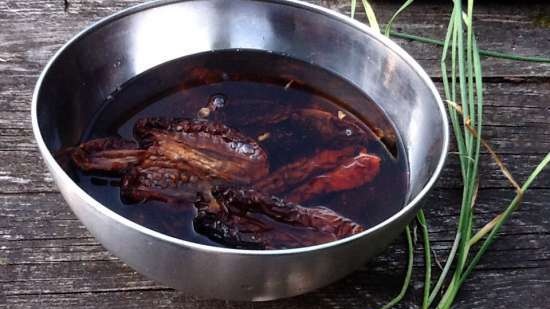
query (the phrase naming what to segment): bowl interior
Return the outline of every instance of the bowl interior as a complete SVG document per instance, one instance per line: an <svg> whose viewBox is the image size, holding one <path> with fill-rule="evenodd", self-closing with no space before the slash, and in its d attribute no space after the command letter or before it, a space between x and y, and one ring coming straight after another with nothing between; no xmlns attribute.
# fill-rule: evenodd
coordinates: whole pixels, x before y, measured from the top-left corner
<svg viewBox="0 0 550 309"><path fill-rule="evenodd" d="M415 62L396 46L365 30L359 25L313 9L309 10L291 2L234 0L230 1L162 1L141 6L141 10L124 12L85 31L60 51L44 74L35 97L38 124L43 141L51 153L78 143L105 100L113 91L132 78L156 66L185 56L214 50L247 49L268 51L281 54L316 65L338 75L365 92L373 101L349 102L350 108L367 119L375 119L380 126L390 128L390 124L383 122L382 110L389 116L404 143L409 165L410 177L409 201L418 196L440 167L447 147L447 124L441 102L431 82ZM322 84L323 76L316 74L294 73L313 84ZM331 85L327 91L335 93L345 91L344 85ZM282 70L277 65L265 69Z"/></svg>

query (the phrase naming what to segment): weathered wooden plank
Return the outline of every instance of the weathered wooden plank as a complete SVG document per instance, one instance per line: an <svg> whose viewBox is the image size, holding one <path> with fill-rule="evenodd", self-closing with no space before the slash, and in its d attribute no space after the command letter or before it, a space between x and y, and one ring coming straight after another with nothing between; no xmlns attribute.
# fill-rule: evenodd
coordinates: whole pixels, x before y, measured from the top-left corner
<svg viewBox="0 0 550 309"><path fill-rule="evenodd" d="M547 308L550 300L548 289L550 285L550 278L548 275L548 269L520 269L516 270L508 270L496 272L478 272L475 286L472 279L467 283L456 303L455 308L497 308L501 309L514 308L533 308L542 309ZM483 282L496 282L488 287Z"/></svg>
<svg viewBox="0 0 550 309"><path fill-rule="evenodd" d="M516 107L537 108L547 109L547 99L550 94L550 81L544 81L518 82L502 80L495 82L487 82L484 86L484 92L485 106L490 107L508 107L512 108ZM26 112L30 111L30 105L34 84L36 80L35 76L11 76L2 81L2 87L0 87L0 111L5 112ZM442 94L443 87L441 82L436 80L435 84ZM0 72L1 75L7 72Z"/></svg>
<svg viewBox="0 0 550 309"><path fill-rule="evenodd" d="M12 25L3 36L0 45L0 58L8 61L0 63L0 71L27 72L31 70L37 73L56 48L79 30L93 21L122 9L141 2L133 0L125 1L71 1L67 12L63 11L63 1L46 0L36 1L11 0L4 3L0 15L0 19ZM548 29L541 25L533 12L544 12L549 10L548 4L540 4L528 9L516 4L504 4L496 6L489 3L479 3L476 8L476 23L481 47L523 54L549 56L550 44L548 40L530 40L531 37L548 37ZM416 3L397 20L395 27L402 31L440 38L443 36L449 9L445 9L441 4ZM531 76L546 77L550 64L522 63L490 59L486 61L485 76ZM439 49L431 46L400 40L400 44L424 65L428 72L435 76L439 76ZM374 4L381 21L386 21L398 6L398 3L380 3ZM344 0L321 1L316 0L311 2L321 4L347 14L349 10L349 2ZM365 21L362 10L358 9L356 18Z"/></svg>
<svg viewBox="0 0 550 309"><path fill-rule="evenodd" d="M5 193L28 192L56 192L57 190L50 175L42 161L37 151L0 151L0 162L4 162L0 173L0 192Z"/></svg>
<svg viewBox="0 0 550 309"><path fill-rule="evenodd" d="M544 154L538 155L506 155L500 156L502 160L517 181L521 183L526 180L528 176L534 168L543 158ZM509 183L500 170L497 165L487 153L480 156L480 188L510 187ZM457 156L449 153L448 160L437 186L441 188L456 188L461 187L459 164ZM544 172L533 184L534 187L550 187L550 175Z"/></svg>
<svg viewBox="0 0 550 309"><path fill-rule="evenodd" d="M280 301L263 303L239 303L205 300L185 296L177 292L161 290L99 292L90 293L62 294L23 295L16 297L8 297L8 304L10 308L27 308L31 307L50 308L172 308L198 308L211 309L220 308L265 309L286 308L290 309L299 308L311 309L316 308L378 308L382 302L374 301L371 286L355 289L344 285L350 282L343 282L340 289L325 289L323 296L315 294ZM478 283L485 281L498 280L504 283L500 286L495 286L493 290L487 290L487 286L480 284L477 289L464 290L464 297L458 301L456 309L485 308L526 308L524 304L529 304L529 308L544 309L548 301L548 294L544 292L548 281L537 279L538 274L528 270L504 271L498 275L483 273ZM522 283L514 286L506 285L511 283L512 277ZM376 291L384 294L388 299L392 295L390 291ZM355 300L350 302L349 296L361 297L362 301ZM395 308L419 308L407 304ZM359 278L355 281L375 279L371 277ZM393 280L392 276L385 276L384 280ZM376 281L371 284L376 286Z"/></svg>
<svg viewBox="0 0 550 309"><path fill-rule="evenodd" d="M546 3L531 4L527 6L516 3L500 3L496 5L491 2L476 3L474 16L475 26L480 48L495 50L526 55L550 56L550 40L530 40L534 37L548 38L550 34L550 29L541 25L537 17L547 15L550 10L550 5ZM432 3L416 3L401 14L394 24L394 30L443 40L451 9L451 5L438 2ZM524 63L491 58L483 59L484 66L484 76L535 76L546 77L550 64ZM397 40L401 46L411 54L432 76L440 76L439 65L441 50L432 46L406 40ZM373 2L374 9L380 21L388 21L391 16L402 3L398 1L393 3L379 2ZM333 8L345 14L349 14L349 1L333 1ZM357 18L362 21L367 21L359 1L358 3Z"/></svg>
<svg viewBox="0 0 550 309"><path fill-rule="evenodd" d="M533 110L533 114L542 114L540 118L543 116L548 116L548 98L550 95L550 81L542 82L527 82L517 83L516 82L505 82L487 83L484 86L484 98L488 116L492 116L493 112L502 109L502 112L506 112L510 109L526 109ZM30 104L35 78L28 76L19 80L20 85L13 84L8 81L2 81L3 87L0 87L0 112L6 113L2 115L4 120L0 123L1 127L17 124L16 128L29 128L30 122ZM502 116L498 117L493 121L491 117L487 125L502 125ZM528 124L537 123L535 120L527 119L523 119L524 114L517 118ZM443 91L443 87L441 82L435 83L441 94ZM15 114L17 118L13 119L8 116L10 112ZM543 124L549 123L544 121Z"/></svg>
<svg viewBox="0 0 550 309"><path fill-rule="evenodd" d="M72 214L59 194L37 194L35 195L0 195L0 202L4 205L0 221L2 239L11 243L10 247L5 250L14 250L20 253L33 254L28 249L37 248L65 254L72 251L63 252L57 249L70 245L69 239L80 239L74 245L88 247L82 250L88 252L95 243L91 237ZM502 235L546 234L550 233L549 218L546 214L550 210L546 207L550 196L549 189L537 189L529 192L523 205L517 212L519 217L514 217L504 230ZM428 202L429 221L431 225L431 231L434 242L448 242L452 240L453 225L458 215L460 190L436 189L430 195ZM485 222L498 214L513 197L513 190L497 189L480 190L477 210L480 214L480 220L476 226L480 226ZM18 260L23 264L25 259L13 255L13 259ZM25 255L34 262L39 256L30 258L30 255ZM63 260L61 255L52 260ZM7 253L12 251L3 251Z"/></svg>
<svg viewBox="0 0 550 309"><path fill-rule="evenodd" d="M518 179L524 179L539 158L550 149L550 110L547 99L550 95L550 83L524 83L520 84L508 83L486 84L486 93L485 122L484 136L509 165L515 165L512 169L518 170ZM7 164L0 172L0 192L21 192L56 191L47 172L44 168L35 147L30 128L30 113L26 102L9 106L9 101L0 95L0 141L0 158ZM481 185L485 186L506 186L506 181L491 162L484 156L483 167L487 181ZM459 186L456 159L451 155L449 163L440 183L444 187L454 187ZM543 180L537 184L548 184L548 181ZM32 186L27 185L32 181ZM0 90L1 95L5 92ZM4 109L5 104L9 107ZM450 150L455 151L454 147Z"/></svg>
<svg viewBox="0 0 550 309"><path fill-rule="evenodd" d="M57 190L48 171L46 169L38 152L34 151L4 151L0 150L0 161L6 162L4 167L0 171L0 193L26 193L49 192L56 192ZM508 167L516 179L521 182L525 181L531 171L543 157L544 153L537 154L513 154L501 155L501 158ZM481 154L480 161L481 181L480 188L509 188L509 183L496 164L488 154ZM457 188L461 186L460 172L458 168L458 159L455 154L450 153L445 167L436 187L441 188ZM544 173L537 179L533 185L535 187L550 187L550 175Z"/></svg>
<svg viewBox="0 0 550 309"><path fill-rule="evenodd" d="M56 282L48 277L45 282L34 282L31 287L43 284L60 286L59 282L64 282L71 291L57 291L52 288L7 295L7 301L11 308L18 304L27 306L34 303L33 299L39 299L42 306L48 308L70 302L79 307L84 307L91 302L94 306L111 307L134 305L148 308L152 303L158 308L169 308L175 306L184 306L206 308L215 308L221 305L231 308L376 308L391 298L398 289L402 279L402 267L393 268L385 263L383 268L374 267L359 271L333 285L312 293L286 300L264 303L239 303L204 300L186 296L178 292L153 285L140 284L132 286L133 276L126 276L126 268L118 269L111 266L111 273L117 271L117 278L113 278L102 272L97 265L90 267L86 264L76 270L87 276L89 270L100 277L79 278L58 276ZM457 308L515 308L528 303L530 308L543 308L548 298L546 290L549 280L547 276L549 267L544 268L524 268L477 271L462 291ZM421 291L420 279L421 267L415 267L414 283L406 300L399 308L417 308L414 295L418 295ZM106 288L92 290L85 284L97 281L109 282L121 280L124 287L118 286L114 289ZM531 295L538 295L535 300ZM59 273L65 273L60 268ZM531 291L526 295L525 290ZM495 298L499 300L496 304Z"/></svg>
<svg viewBox="0 0 550 309"><path fill-rule="evenodd" d="M57 192L50 177L43 167L31 137L29 113L30 99L36 77L47 60L62 43L91 22L140 1L96 0L92 1L70 0L66 12L62 0L41 0L35 1L9 0L0 3L0 24L5 25L0 32L0 58L7 61L0 61L0 161L5 162L0 169L0 307L17 308L135 308L198 308L376 308L392 297L399 289L402 281L405 253L402 241L398 241L383 254L355 273L335 284L310 294L286 300L256 304L203 300L186 296L161 286L134 272L102 248L76 219L58 193L41 194L35 192ZM549 301L550 271L549 189L536 189L527 194L525 202L501 233L501 238L487 254L459 296L456 308L546 308ZM486 87L486 122L485 135L502 155L518 180L524 180L528 172L550 148L548 98L550 94L549 65L509 62L486 58L484 73L488 76ZM550 4L543 3L528 7L515 4L479 3L476 8L476 25L481 47L525 54L550 56L549 29L537 24L536 15L550 13ZM451 158L443 176L426 202L434 250L441 258L449 250L457 218L461 193L456 158ZM440 3L416 3L395 22L398 30L441 38L448 12ZM480 191L478 227L496 215L514 195L511 191L497 188L506 186L505 180L485 154L482 172L484 185ZM398 40L436 79L439 75L438 61L440 50L424 44ZM421 291L422 261L418 247L412 290L399 308L416 308ZM373 2L381 21L387 20L399 3ZM315 2L345 12L350 11L346 0L320 0ZM550 176L546 172L534 187L550 187ZM358 9L358 17L364 21L364 15Z"/></svg>
<svg viewBox="0 0 550 309"><path fill-rule="evenodd" d="M505 119L509 117L505 112L500 113L500 112L485 117L485 122L489 123L484 126L483 132L483 136L499 154L505 155L522 154L541 154L550 149L550 130L543 123L533 123L523 124L516 125L521 121L503 122L495 122L493 119L501 113ZM0 151L23 151L34 152L38 151L36 145L31 128L2 128L0 125ZM537 109L531 110L526 109L528 114L535 113L540 110L539 115L545 115L546 111L543 109ZM455 151L454 144L451 144L451 151ZM511 113L515 112L514 109ZM541 116L539 118L545 117Z"/></svg>
<svg viewBox="0 0 550 309"><path fill-rule="evenodd" d="M97 245L77 220L72 219L68 208L57 193L30 195L0 196L0 200L5 207L0 218L2 248L0 257L4 259L1 282L10 288L5 290L8 295L69 294L98 293L108 291L134 291L141 294L145 289L159 289L163 287L135 273ZM526 197L526 202L503 231L501 239L482 261L476 274L490 272L495 276L504 270L525 270L545 272L550 268L550 231L548 223L550 212L547 203L550 198L550 190L533 190ZM334 297L351 297L356 304L368 301L368 293L385 296L398 288L405 252L399 243L348 279L306 297L326 297L326 294L334 293ZM457 219L458 211L457 197L461 194L459 190L435 190L429 199L427 208L433 244L438 256L443 256L452 240L452 228ZM513 196L507 191L490 189L481 191L478 207L481 221L489 221ZM388 290L378 294L377 281L385 281L383 288ZM416 261L417 272L421 272L422 264L419 254ZM489 287L503 283L495 280L484 283ZM367 295L361 293L350 295L348 290L358 291L363 289ZM51 224L49 229L36 228L45 224ZM61 222L69 228L60 228L57 223ZM13 230L5 230L8 222ZM25 213L25 220L16 220ZM385 282L393 276L395 281ZM57 235L50 235L54 230Z"/></svg>
<svg viewBox="0 0 550 309"><path fill-rule="evenodd" d="M42 246L41 240L47 241L53 246L66 246L65 239L76 238L84 239L77 242L86 246L91 244L89 235L74 216L60 195L55 193L0 195L0 202L3 206L0 216L0 234L5 241L26 241L24 247L30 248ZM428 220L432 223L431 231L435 241L450 241L452 236L449 236L459 212L459 198L461 193L461 189L434 189L430 194L427 203L430 215ZM550 217L543 214L550 211L547 206L550 199L548 189L534 189L527 194L525 201L517 213L521 215L523 221L514 221L509 225L510 231L522 234L531 232L544 234L550 232L550 227L547 223ZM482 189L479 193L479 202L476 209L482 215L481 219L488 220L497 215L513 198L513 193L511 189ZM504 231L508 233L508 226ZM522 224L525 220L528 224ZM483 220L477 224L482 224Z"/></svg>

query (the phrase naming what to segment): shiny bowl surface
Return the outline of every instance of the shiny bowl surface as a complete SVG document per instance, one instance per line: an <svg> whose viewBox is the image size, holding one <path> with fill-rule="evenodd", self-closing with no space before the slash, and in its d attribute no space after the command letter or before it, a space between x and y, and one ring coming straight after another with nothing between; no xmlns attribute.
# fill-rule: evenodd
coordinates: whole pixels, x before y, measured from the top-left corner
<svg viewBox="0 0 550 309"><path fill-rule="evenodd" d="M326 285L352 272L386 247L414 217L422 200L437 178L444 164L448 145L448 124L443 104L432 82L420 66L396 44L362 24L328 9L298 1L272 0L197 0L193 1L154 1L125 10L100 21L75 36L55 54L42 73L35 88L32 109L33 130L42 155L59 189L72 210L102 245L136 270L157 281L190 294L208 298L235 300L267 300L298 295ZM139 74L162 63L188 55L202 52L240 48L269 51L313 63L338 75L360 88L387 113L402 137L408 157L410 172L410 190L407 205L393 216L364 232L342 240L310 247L280 250L244 250L213 247L174 238L143 227L115 213L89 196L64 171L51 154L64 147L75 145L106 97L120 85ZM366 109L357 102L349 104L359 113Z"/></svg>

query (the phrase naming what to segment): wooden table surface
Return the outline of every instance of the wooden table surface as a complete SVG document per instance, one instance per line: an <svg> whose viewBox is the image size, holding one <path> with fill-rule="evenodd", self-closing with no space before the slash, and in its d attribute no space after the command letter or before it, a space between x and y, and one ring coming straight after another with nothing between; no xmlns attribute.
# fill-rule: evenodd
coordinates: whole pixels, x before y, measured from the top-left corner
<svg viewBox="0 0 550 309"><path fill-rule="evenodd" d="M0 307L13 308L361 308L377 308L397 293L402 283L406 256L403 239L398 239L386 252L343 280L312 293L289 299L264 303L238 303L200 299L184 295L150 280L135 272L100 246L69 210L44 166L32 137L30 118L31 94L38 75L47 61L62 44L84 27L98 19L142 1L130 0L2 0L0 6ZM458 297L456 308L550 308L550 172L546 171L529 191L522 206L503 230L498 240L482 260L474 274L465 284ZM550 149L550 65L489 59L483 60L485 79L485 136L500 154L516 178L524 182L528 173ZM523 5L517 0L516 4L482 3L476 7L475 23L481 48L550 57L550 5L548 1ZM449 161L426 205L434 253L442 260L447 255L454 233L461 194L457 157L450 153ZM498 214L513 197L513 192L486 152L482 157L477 227ZM439 38L443 37L450 8L449 2L427 3L413 4L394 25L400 31ZM398 39L401 45L415 57L441 88L438 60L441 50L433 46ZM413 284L400 308L416 308L422 291L423 264L420 243L416 250ZM386 21L399 4L376 1L375 8L381 20ZM350 8L347 0L326 0L314 2L347 14Z"/></svg>

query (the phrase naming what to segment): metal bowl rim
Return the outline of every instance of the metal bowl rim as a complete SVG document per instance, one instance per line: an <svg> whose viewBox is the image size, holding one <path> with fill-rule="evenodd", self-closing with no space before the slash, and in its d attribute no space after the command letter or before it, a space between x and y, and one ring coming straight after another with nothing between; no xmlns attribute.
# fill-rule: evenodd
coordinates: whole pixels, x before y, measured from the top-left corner
<svg viewBox="0 0 550 309"><path fill-rule="evenodd" d="M69 185L71 190L77 194L90 206L107 217L111 217L119 223L152 237L173 244L207 252L241 255L284 255L297 254L321 250L351 242L375 232L390 224L413 209L424 197L432 187L439 176L445 163L449 145L449 124L445 107L435 86L427 74L418 63L399 46L388 38L364 24L356 20L327 8L297 0L249 0L256 2L266 2L292 6L312 11L326 16L353 27L365 33L378 41L394 52L405 61L429 88L437 102L443 125L443 148L436 168L431 176L420 192L399 211L383 221L363 232L338 240L318 245L298 248L271 250L251 250L216 247L193 242L166 235L138 224L116 213L96 200L75 183L56 161L45 144L40 131L37 114L38 96L44 79L50 68L64 51L88 34L103 26L120 18L148 9L175 3L202 0L158 0L133 6L103 18L82 30L62 46L47 63L37 81L33 94L31 109L32 127L35 139L44 158L52 170L51 172L61 177L64 183Z"/></svg>

